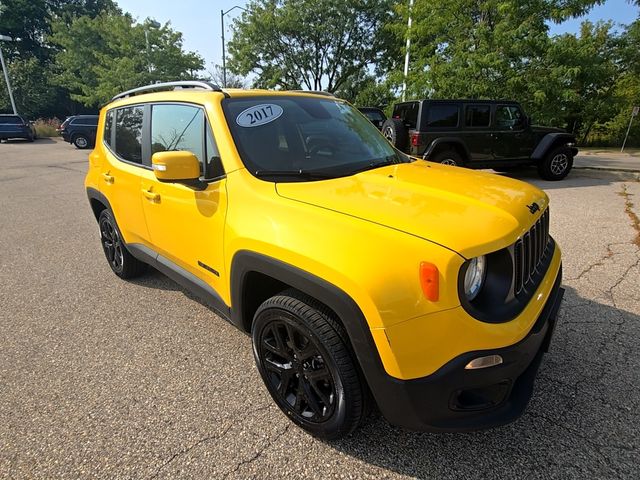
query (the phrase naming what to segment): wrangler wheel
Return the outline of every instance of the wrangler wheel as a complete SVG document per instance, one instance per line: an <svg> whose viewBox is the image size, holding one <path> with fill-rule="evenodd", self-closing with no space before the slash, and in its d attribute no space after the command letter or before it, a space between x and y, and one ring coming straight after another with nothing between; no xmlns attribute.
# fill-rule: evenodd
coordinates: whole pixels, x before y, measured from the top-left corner
<svg viewBox="0 0 640 480"><path fill-rule="evenodd" d="M569 173L573 165L573 156L571 151L568 147L562 146L552 150L538 165L538 172L541 178L551 181L563 180Z"/></svg>
<svg viewBox="0 0 640 480"><path fill-rule="evenodd" d="M137 277L145 272L147 265L138 260L129 253L125 246L115 221L110 211L106 209L101 212L98 220L100 231L101 242L105 256L113 272L121 278L126 279Z"/></svg>
<svg viewBox="0 0 640 480"><path fill-rule="evenodd" d="M315 436L329 440L341 438L356 429L365 415L365 401L366 391L350 351L345 333L330 311L310 298L294 290L288 290L265 301L256 312L252 329L253 349L256 364L269 393L282 411L295 423Z"/></svg>

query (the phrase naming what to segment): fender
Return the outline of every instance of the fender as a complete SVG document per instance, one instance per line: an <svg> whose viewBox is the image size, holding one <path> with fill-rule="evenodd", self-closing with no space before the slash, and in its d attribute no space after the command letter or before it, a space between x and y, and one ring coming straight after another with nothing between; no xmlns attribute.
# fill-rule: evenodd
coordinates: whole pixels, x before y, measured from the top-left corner
<svg viewBox="0 0 640 480"><path fill-rule="evenodd" d="M388 405L394 400L385 398L386 385L390 378L385 371L365 317L356 302L344 291L323 279L289 264L252 251L240 250L234 255L231 268L231 320L239 329L250 332L252 319L243 309L247 292L244 285L248 274L252 272L262 273L294 288L318 300L336 313L344 326L363 374L379 406Z"/></svg>
<svg viewBox="0 0 640 480"><path fill-rule="evenodd" d="M98 216L93 208L93 204L92 200L96 200L103 204L108 209L109 209L114 217L115 219L115 215L109 201L108 201L107 197L98 190L92 187L87 187L86 190L89 201L96 220L98 220Z"/></svg>
<svg viewBox="0 0 640 480"><path fill-rule="evenodd" d="M427 159L433 152L437 147L443 144L454 144L462 148L465 158L463 159L466 163L472 158L469 151L465 144L459 138L451 137L442 137L434 139L428 146L423 155L423 159Z"/></svg>
<svg viewBox="0 0 640 480"><path fill-rule="evenodd" d="M559 143L575 143L575 137L569 133L559 132L555 132L546 134L540 141L531 155L532 160L539 160L543 158L553 146Z"/></svg>

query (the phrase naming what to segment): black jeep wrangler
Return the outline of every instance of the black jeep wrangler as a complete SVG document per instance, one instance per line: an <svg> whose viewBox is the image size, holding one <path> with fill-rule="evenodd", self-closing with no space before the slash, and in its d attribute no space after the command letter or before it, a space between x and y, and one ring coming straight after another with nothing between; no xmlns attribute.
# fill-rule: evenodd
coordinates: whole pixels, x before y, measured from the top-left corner
<svg viewBox="0 0 640 480"><path fill-rule="evenodd" d="M567 176L573 165L573 158L577 153L575 137L561 129L546 127L532 126L531 122L518 103L510 101L464 100L421 100L395 104L392 117L386 120L382 128L382 133L395 147L412 155L435 162L472 168L491 168L500 172L508 172L530 165L536 165L540 176L546 180L560 180Z"/></svg>

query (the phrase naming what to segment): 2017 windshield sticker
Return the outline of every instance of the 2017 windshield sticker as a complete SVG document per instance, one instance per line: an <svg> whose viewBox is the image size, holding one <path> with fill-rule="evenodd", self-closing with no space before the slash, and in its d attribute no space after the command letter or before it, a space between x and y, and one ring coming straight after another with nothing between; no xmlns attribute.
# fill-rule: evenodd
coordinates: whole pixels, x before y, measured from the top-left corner
<svg viewBox="0 0 640 480"><path fill-rule="evenodd" d="M283 113L283 109L279 105L273 104L261 104L246 109L239 114L236 119L237 124L242 127L257 127L271 122L280 117Z"/></svg>

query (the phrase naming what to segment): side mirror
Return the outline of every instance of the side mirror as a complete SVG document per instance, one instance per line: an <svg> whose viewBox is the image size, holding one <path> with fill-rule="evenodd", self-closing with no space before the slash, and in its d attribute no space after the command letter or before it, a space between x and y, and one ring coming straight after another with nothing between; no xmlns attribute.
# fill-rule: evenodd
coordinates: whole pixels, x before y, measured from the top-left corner
<svg viewBox="0 0 640 480"><path fill-rule="evenodd" d="M525 127L530 127L532 124L532 118L530 116L526 116L528 117L525 117Z"/></svg>
<svg viewBox="0 0 640 480"><path fill-rule="evenodd" d="M157 179L161 181L173 182L198 180L200 176L200 164L197 157L191 152L187 151L165 151L163 152L158 152L152 155L152 167Z"/></svg>

